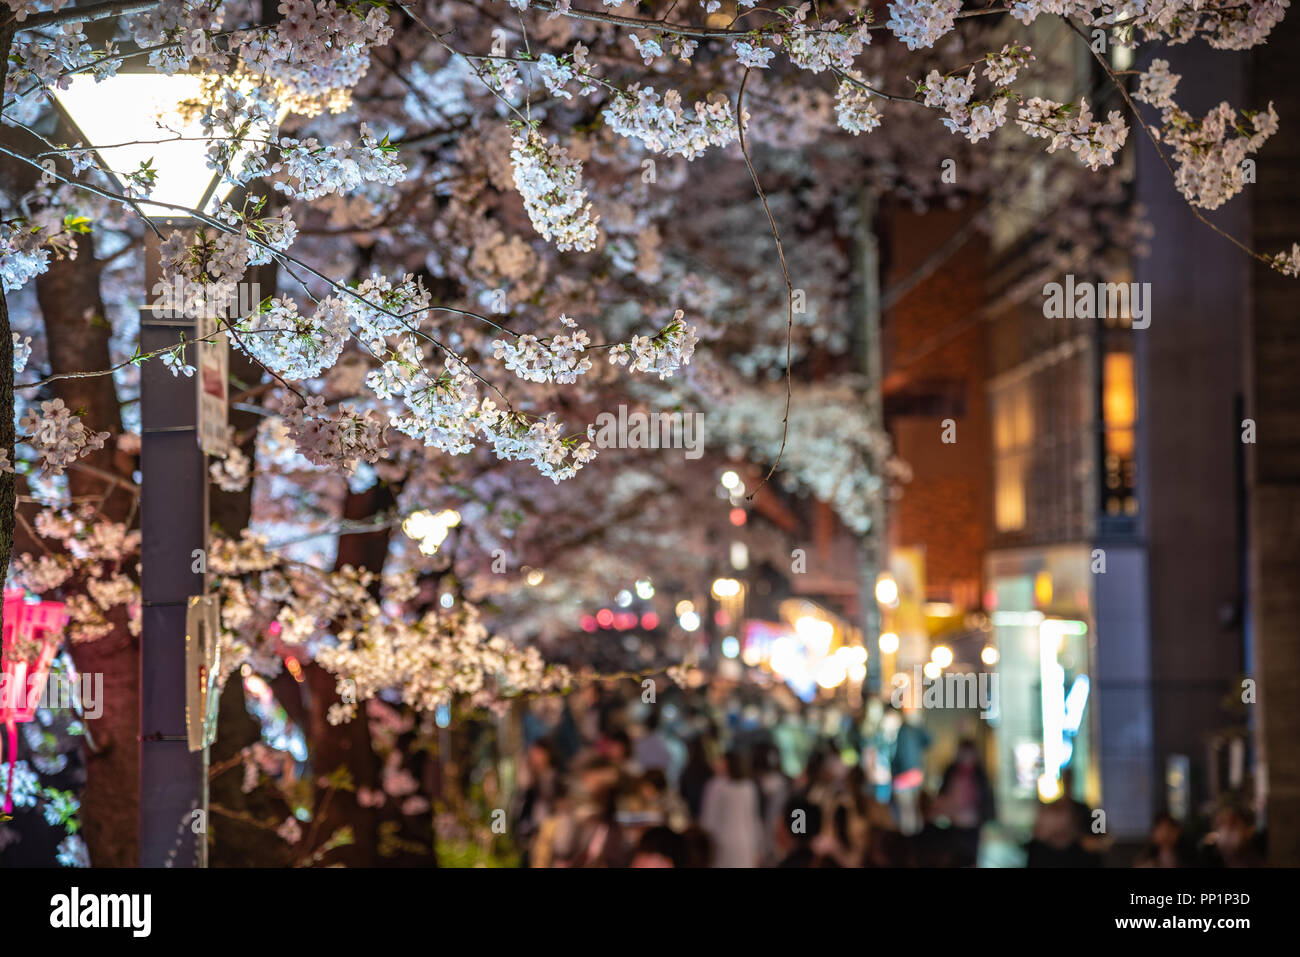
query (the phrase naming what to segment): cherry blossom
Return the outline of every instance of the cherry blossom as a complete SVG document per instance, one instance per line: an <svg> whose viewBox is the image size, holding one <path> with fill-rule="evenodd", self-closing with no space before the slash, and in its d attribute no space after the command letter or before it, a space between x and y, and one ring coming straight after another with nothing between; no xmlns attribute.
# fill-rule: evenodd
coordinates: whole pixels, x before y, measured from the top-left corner
<svg viewBox="0 0 1300 957"><path fill-rule="evenodd" d="M554 242L559 250L576 249L586 251L593 249L599 237L596 225L600 217L591 214L591 204L586 201L586 192L581 188L582 164L570 157L568 151L555 144L547 144L536 130L531 128L516 134L512 143L511 160L514 166L514 179L533 225L543 237Z"/></svg>
<svg viewBox="0 0 1300 957"><path fill-rule="evenodd" d="M19 429L24 433L23 441L34 449L38 456L37 466L53 475L60 475L67 468L90 451L103 448L110 435L106 432L92 432L86 428L79 417L66 408L62 400L56 398L39 404L29 410L19 421Z"/></svg>

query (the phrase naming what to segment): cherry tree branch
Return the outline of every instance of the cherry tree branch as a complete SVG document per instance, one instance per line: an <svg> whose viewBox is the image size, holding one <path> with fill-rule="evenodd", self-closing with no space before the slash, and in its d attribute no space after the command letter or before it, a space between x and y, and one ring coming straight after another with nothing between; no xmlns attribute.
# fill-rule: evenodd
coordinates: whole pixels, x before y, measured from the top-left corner
<svg viewBox="0 0 1300 957"><path fill-rule="evenodd" d="M17 31L49 26L55 26L73 22L90 22L138 13L157 7L161 0L108 0L104 2L96 3L81 7L68 7L61 10L38 13L29 17L17 24Z"/></svg>
<svg viewBox="0 0 1300 957"><path fill-rule="evenodd" d="M762 27L747 29L700 27L689 24L670 22L666 18L657 20L624 16L571 7L566 10L560 10L549 0L536 0L529 8L571 18L698 39L721 39L747 37L762 32L773 32ZM955 18L962 19L1010 13L1007 8L999 7L959 12ZM886 29L885 24L871 24L866 29L877 32ZM783 23L787 22L782 19L776 22Z"/></svg>
<svg viewBox="0 0 1300 957"><path fill-rule="evenodd" d="M1125 102L1135 121L1147 135L1161 161L1175 181L1177 175L1172 164L1161 145L1160 138L1142 117L1125 84L1111 68L1104 57L1093 48L1084 32L1067 17L1062 17L1068 27L1082 38L1103 70L1114 84ZM1188 206L1196 219L1248 255L1271 267L1276 268L1273 258L1256 251L1208 219L1195 204L1188 200Z"/></svg>

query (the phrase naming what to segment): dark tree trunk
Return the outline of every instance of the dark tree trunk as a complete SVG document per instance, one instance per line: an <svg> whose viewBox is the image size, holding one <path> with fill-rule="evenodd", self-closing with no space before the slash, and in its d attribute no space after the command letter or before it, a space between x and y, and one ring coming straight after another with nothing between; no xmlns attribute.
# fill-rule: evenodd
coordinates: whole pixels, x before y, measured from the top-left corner
<svg viewBox="0 0 1300 957"><path fill-rule="evenodd" d="M304 669L310 712L309 733L313 771L318 779L342 767L347 768L356 787L378 788L380 780L380 769L371 745L369 729L362 707L353 721L337 726L328 724L327 713L330 706L339 702L335 677L313 663ZM315 828L316 840L326 840L339 826L352 825L354 845L331 853L324 863L339 862L351 867L375 866L378 862L378 816L374 809L361 807L356 798L356 791L334 793ZM341 536L335 566L348 565L380 573L384 566L389 546L389 532L385 530ZM387 487L378 486L361 493L348 493L343 510L343 519L362 520L392 505L394 497ZM318 802L325 790L317 786Z"/></svg>
<svg viewBox="0 0 1300 957"><path fill-rule="evenodd" d="M67 645L78 671L103 675L103 706L101 718L86 721L92 746L86 752L86 785L81 799L85 841L95 866L135 866L138 857L139 771L139 640L128 631L123 614L113 615L114 630L96 641ZM51 372L56 374L102 370L110 368L109 329L99 289L100 267L94 257L93 243L87 237L80 242L77 260L52 260L48 271L36 279L36 290L44 322ZM107 520L134 521L137 490L128 478L135 465L134 457L118 456L111 441L103 449L93 453L67 473L72 497L100 501L100 512ZM88 429L119 434L122 428L118 398L111 375L56 380L51 387L68 408L80 414Z"/></svg>
<svg viewBox="0 0 1300 957"><path fill-rule="evenodd" d="M217 738L210 751L210 765L215 772L210 779L210 865L216 867L290 867L302 855L300 850L268 832L268 824L281 822L293 811L280 796L264 786L243 792L243 762L230 766L240 752L261 740L261 727L247 709L241 675L230 675L220 701ZM251 519L253 485L251 481L243 491L225 492L214 484L210 489L210 521L214 535L236 539ZM264 371L241 351L229 350L230 389L232 396L260 384ZM305 716L299 686L285 670L270 683L274 694L296 724L303 728ZM230 409L229 423L240 437L239 447L250 460L254 458L256 429L261 417L255 412ZM251 269L248 279L270 294L275 291L277 268L274 263Z"/></svg>
<svg viewBox="0 0 1300 957"><path fill-rule="evenodd" d="M251 518L252 502L252 482L242 492L226 492L214 484L210 490L210 521L214 534L229 538L237 538L241 530L246 528ZM230 391L232 398L238 394L261 384L265 376L262 368L244 353L232 347L229 352ZM238 446L251 462L254 456L257 428L263 417L255 412L232 408L229 411L229 423L241 441ZM263 297L276 293L278 265L273 263L249 269L247 280L255 284Z"/></svg>
<svg viewBox="0 0 1300 957"><path fill-rule="evenodd" d="M14 461L15 430L14 419L14 397L13 344L7 302L0 290L0 449L6 450L10 464ZM16 475L11 472L0 473L0 581L7 575L14 544L16 491ZM4 70L0 66L0 89L2 89Z"/></svg>
<svg viewBox="0 0 1300 957"><path fill-rule="evenodd" d="M9 463L14 461L15 428L14 423L14 386L12 334L6 300L0 287L0 447L7 451ZM16 475L10 472L0 473L0 582L7 575L14 544L16 489ZM4 89L7 72L9 52L14 32L14 24L0 25L0 90Z"/></svg>

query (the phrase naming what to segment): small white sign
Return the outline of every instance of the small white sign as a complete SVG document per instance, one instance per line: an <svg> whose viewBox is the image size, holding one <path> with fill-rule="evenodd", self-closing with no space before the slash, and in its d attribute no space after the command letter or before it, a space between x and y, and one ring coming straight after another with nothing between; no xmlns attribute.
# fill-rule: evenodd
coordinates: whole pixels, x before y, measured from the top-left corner
<svg viewBox="0 0 1300 957"><path fill-rule="evenodd" d="M189 751L198 751L210 746L215 740L217 728L218 700L217 678L220 667L220 605L218 595L190 596L187 608L185 644L186 654L186 722Z"/></svg>
<svg viewBox="0 0 1300 957"><path fill-rule="evenodd" d="M229 451L228 414L228 345L226 332L221 330L217 317L200 315L196 321L196 333L199 340L194 346L197 351L198 427L199 444L204 453L218 457L225 457Z"/></svg>

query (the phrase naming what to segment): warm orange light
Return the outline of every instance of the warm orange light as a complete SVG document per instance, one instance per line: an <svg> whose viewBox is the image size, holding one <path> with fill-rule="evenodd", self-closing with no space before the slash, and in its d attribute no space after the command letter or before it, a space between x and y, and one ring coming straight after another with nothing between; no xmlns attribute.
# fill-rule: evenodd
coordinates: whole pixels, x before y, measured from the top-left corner
<svg viewBox="0 0 1300 957"><path fill-rule="evenodd" d="M1133 429L1136 419L1136 393L1133 355L1126 352L1112 352L1105 355L1103 365L1103 415L1106 428L1106 453L1130 459L1134 455L1135 434Z"/></svg>
<svg viewBox="0 0 1300 957"><path fill-rule="evenodd" d="M1044 570L1036 574L1034 585L1035 600L1039 606L1047 606L1051 604L1054 592L1052 577L1048 571Z"/></svg>

